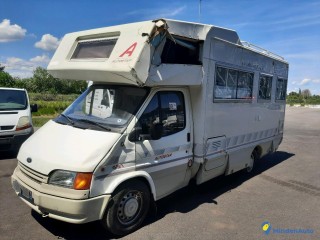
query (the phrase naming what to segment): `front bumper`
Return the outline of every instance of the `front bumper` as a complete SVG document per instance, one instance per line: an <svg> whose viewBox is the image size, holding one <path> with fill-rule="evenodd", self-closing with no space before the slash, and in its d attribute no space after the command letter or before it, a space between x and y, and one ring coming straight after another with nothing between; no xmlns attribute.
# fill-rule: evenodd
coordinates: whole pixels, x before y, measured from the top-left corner
<svg viewBox="0 0 320 240"><path fill-rule="evenodd" d="M22 200L34 210L40 214L44 216L63 221L77 224L89 222L97 220L102 219L105 210L110 197L110 195L102 195L94 198L84 199L71 199L55 196L49 194L43 193L30 186L24 182L20 178L21 172L17 166L11 178L12 187L16 193L20 198Z"/></svg>
<svg viewBox="0 0 320 240"><path fill-rule="evenodd" d="M17 135L15 131L14 134L10 135L5 135L1 134L0 139L0 152L3 151L18 151L21 146L23 143L25 141L32 135L34 131L32 127L31 131L30 129L26 131L27 130L23 130L24 132L18 134Z"/></svg>

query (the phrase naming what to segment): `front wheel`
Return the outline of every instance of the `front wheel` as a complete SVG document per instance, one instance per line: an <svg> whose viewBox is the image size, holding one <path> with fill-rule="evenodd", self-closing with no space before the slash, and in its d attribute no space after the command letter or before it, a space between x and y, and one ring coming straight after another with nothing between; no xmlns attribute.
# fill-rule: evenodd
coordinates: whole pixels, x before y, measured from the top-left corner
<svg viewBox="0 0 320 240"><path fill-rule="evenodd" d="M134 231L140 227L146 217L149 210L150 204L150 191L147 185L140 181L133 181L122 184L115 192L111 198L102 222L105 228L110 232L116 235L125 235Z"/></svg>

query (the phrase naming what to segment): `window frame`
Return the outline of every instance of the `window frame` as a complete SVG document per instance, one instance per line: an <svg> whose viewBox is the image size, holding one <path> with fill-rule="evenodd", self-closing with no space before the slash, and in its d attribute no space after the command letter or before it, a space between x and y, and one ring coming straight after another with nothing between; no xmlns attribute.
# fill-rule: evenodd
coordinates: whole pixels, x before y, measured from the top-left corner
<svg viewBox="0 0 320 240"><path fill-rule="evenodd" d="M254 88L254 79L255 73L246 69L243 69L234 67L230 67L222 65L218 64L220 65L216 65L215 70L214 78L213 95L213 102L233 102L238 103L236 102L247 103L252 103L252 101L254 97L253 95L254 91L253 86ZM237 75L235 92L236 98L218 98L216 96L217 79L217 74L218 68L222 68L226 70L226 72L224 81L227 85L229 76L229 70L234 71L236 71L236 75ZM251 96L247 98L237 98L238 97L239 83L239 75L244 73L248 74L247 75L248 77L249 73L252 77L251 88Z"/></svg>

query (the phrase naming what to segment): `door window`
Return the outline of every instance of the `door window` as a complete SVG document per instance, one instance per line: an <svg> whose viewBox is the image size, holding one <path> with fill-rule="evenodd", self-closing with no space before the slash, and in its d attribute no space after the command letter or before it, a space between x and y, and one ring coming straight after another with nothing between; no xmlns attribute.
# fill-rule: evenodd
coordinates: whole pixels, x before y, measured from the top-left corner
<svg viewBox="0 0 320 240"><path fill-rule="evenodd" d="M162 91L155 94L139 120L136 127L141 130L139 133L140 137L138 138L141 140L148 140L157 139L174 134L181 131L185 128L185 107L183 93L178 91Z"/></svg>

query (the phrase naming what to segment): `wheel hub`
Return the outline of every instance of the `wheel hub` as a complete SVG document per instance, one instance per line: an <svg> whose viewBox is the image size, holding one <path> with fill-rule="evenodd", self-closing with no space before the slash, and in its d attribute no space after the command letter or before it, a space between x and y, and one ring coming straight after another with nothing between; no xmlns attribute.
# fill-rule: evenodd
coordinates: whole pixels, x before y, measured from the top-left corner
<svg viewBox="0 0 320 240"><path fill-rule="evenodd" d="M138 201L136 200L138 199L132 198L130 199L125 203L124 208L124 213L127 217L131 217L135 215L138 209L139 205Z"/></svg>
<svg viewBox="0 0 320 240"><path fill-rule="evenodd" d="M134 221L137 217L138 216L141 209L142 200L140 194L137 192L129 192L122 198L118 208L118 218L121 223L127 225Z"/></svg>

